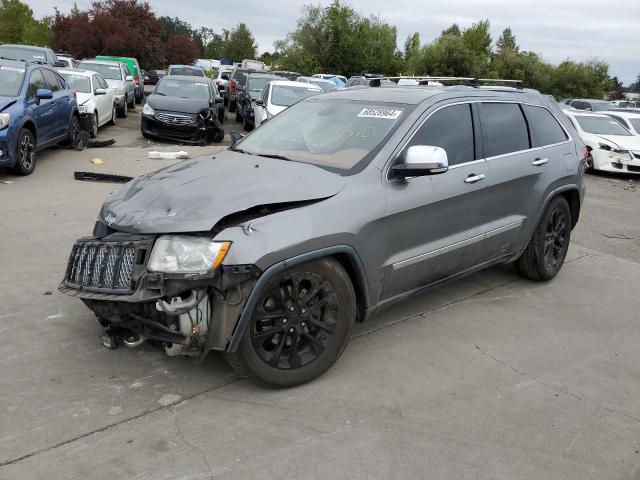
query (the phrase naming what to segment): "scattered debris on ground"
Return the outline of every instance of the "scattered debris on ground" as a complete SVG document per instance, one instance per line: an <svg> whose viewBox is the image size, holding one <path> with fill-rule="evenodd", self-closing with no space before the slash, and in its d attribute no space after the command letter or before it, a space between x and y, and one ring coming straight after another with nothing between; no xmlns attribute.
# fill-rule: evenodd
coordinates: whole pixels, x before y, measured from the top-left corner
<svg viewBox="0 0 640 480"><path fill-rule="evenodd" d="M148 159L162 159L166 160L183 159L189 159L190 157L187 151L168 152L150 151L148 154Z"/></svg>
<svg viewBox="0 0 640 480"><path fill-rule="evenodd" d="M103 182L122 183L126 183L133 179L133 177L110 174L90 172L79 172L74 172L74 177L76 180L87 181Z"/></svg>

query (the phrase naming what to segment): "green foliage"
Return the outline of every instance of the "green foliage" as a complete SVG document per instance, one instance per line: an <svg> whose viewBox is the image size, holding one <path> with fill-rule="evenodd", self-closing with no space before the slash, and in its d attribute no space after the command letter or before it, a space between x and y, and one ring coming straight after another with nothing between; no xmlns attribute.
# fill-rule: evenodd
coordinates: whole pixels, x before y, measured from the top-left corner
<svg viewBox="0 0 640 480"><path fill-rule="evenodd" d="M519 49L515 36L510 28L503 29L503 31L496 44L496 52L498 55L505 54L511 52L518 53Z"/></svg>
<svg viewBox="0 0 640 480"><path fill-rule="evenodd" d="M234 61L239 62L245 59L254 59L257 54L257 45L253 36L247 25L244 23L239 23L229 34L227 40L223 42L222 53L222 57L230 59Z"/></svg>
<svg viewBox="0 0 640 480"><path fill-rule="evenodd" d="M33 12L29 6L19 0L0 0L0 43L13 43L43 46L49 45L51 38L51 19L47 17L41 20L35 20L33 17Z"/></svg>
<svg viewBox="0 0 640 480"><path fill-rule="evenodd" d="M328 6L308 5L303 8L303 16L298 20L297 29L284 39L275 43L276 50L280 55L277 66L282 69L298 71L305 74L322 72L351 75L367 71L391 74L396 74L402 69L403 59L397 48L397 30L376 16L362 16L340 0L335 0Z"/></svg>

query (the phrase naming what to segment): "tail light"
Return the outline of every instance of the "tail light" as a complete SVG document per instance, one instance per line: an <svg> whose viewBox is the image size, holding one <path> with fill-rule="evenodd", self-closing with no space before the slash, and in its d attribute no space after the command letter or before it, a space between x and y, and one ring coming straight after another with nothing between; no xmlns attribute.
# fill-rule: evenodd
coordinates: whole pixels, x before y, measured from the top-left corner
<svg viewBox="0 0 640 480"><path fill-rule="evenodd" d="M140 80L140 76L138 75L136 75L134 79L135 84L138 85Z"/></svg>
<svg viewBox="0 0 640 480"><path fill-rule="evenodd" d="M72 90L72 93L73 97L77 99L77 92L74 90Z"/></svg>
<svg viewBox="0 0 640 480"><path fill-rule="evenodd" d="M231 80L229 85L230 87L230 92L232 93L236 93L237 91L237 80L233 79L235 80Z"/></svg>
<svg viewBox="0 0 640 480"><path fill-rule="evenodd" d="M218 78L215 83L216 83L217 87L218 86L222 83L221 82Z"/></svg>
<svg viewBox="0 0 640 480"><path fill-rule="evenodd" d="M588 167L588 159L590 155L590 151L589 147L585 146L582 150L582 156L581 160L584 166L587 167Z"/></svg>

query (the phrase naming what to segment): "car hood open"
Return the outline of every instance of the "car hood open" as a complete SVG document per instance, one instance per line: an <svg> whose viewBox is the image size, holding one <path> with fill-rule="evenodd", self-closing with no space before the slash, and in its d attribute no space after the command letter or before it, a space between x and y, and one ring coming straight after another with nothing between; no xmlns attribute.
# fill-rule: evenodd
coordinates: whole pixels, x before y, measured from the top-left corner
<svg viewBox="0 0 640 480"><path fill-rule="evenodd" d="M156 94L153 94L149 96L148 95L146 103L155 110L159 110L193 114L198 113L207 108L209 108L209 101L201 99L184 98L168 96L164 96Z"/></svg>
<svg viewBox="0 0 640 480"><path fill-rule="evenodd" d="M346 178L309 164L268 158L239 153L228 150L212 156L205 156L184 161L134 179L111 194L104 203L100 213L101 220L116 230L134 233L177 233L210 231L223 218L258 207L325 199L335 195L345 187Z"/></svg>

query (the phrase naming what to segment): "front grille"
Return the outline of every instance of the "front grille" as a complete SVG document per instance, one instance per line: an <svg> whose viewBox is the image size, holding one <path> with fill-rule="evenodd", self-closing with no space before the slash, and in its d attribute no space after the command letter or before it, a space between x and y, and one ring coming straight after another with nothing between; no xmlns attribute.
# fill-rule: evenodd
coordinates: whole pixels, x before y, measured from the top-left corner
<svg viewBox="0 0 640 480"><path fill-rule="evenodd" d="M189 125L197 122L193 116L177 114L167 113L157 113L156 117L158 120L170 125Z"/></svg>
<svg viewBox="0 0 640 480"><path fill-rule="evenodd" d="M113 241L109 242L80 240L74 246L69 260L65 278L66 285L75 288L94 291L102 291L116 293L131 293L135 288L135 281L134 274L136 265L144 265L150 245L150 241Z"/></svg>

